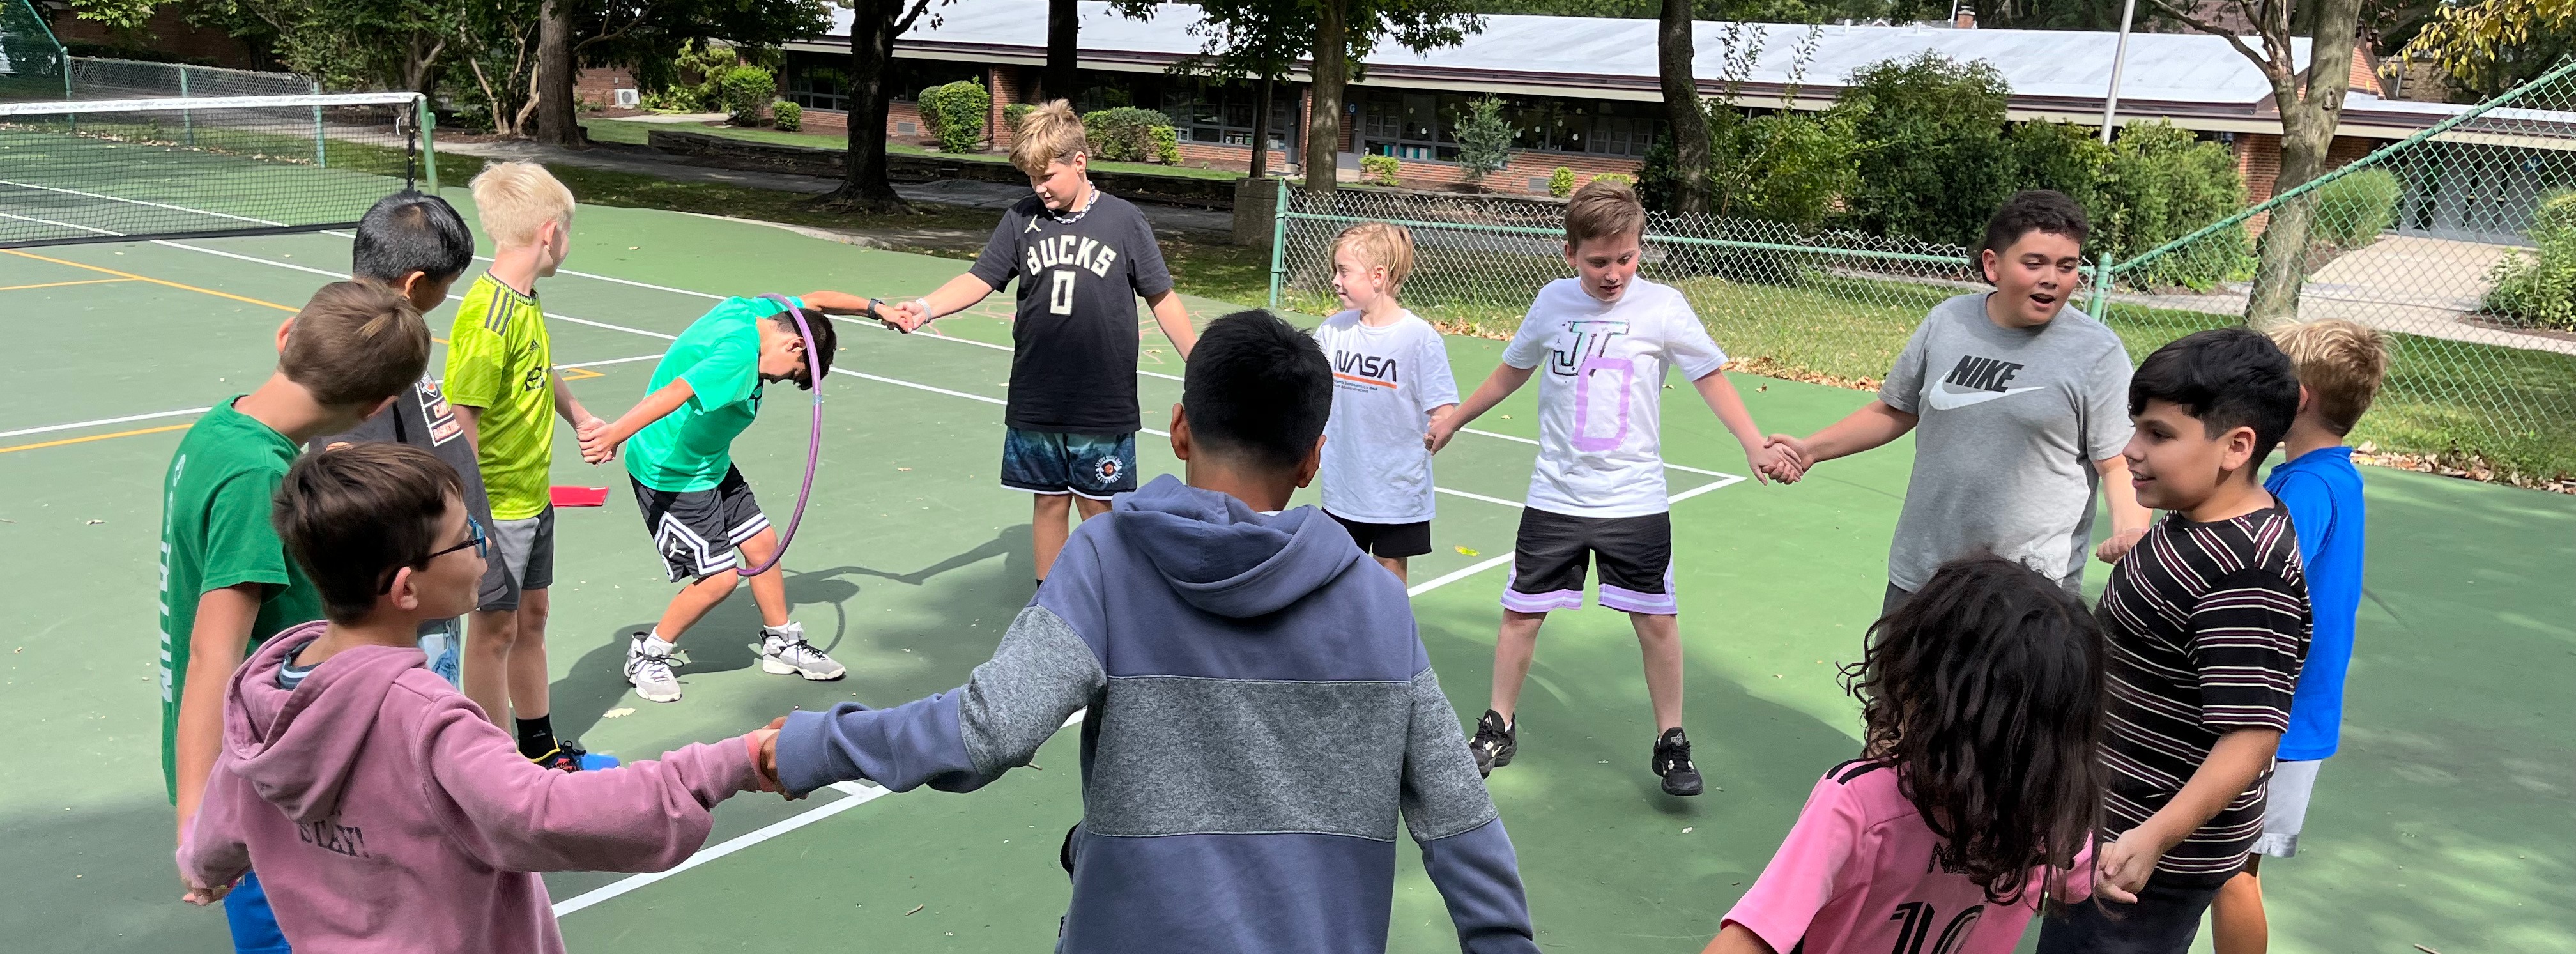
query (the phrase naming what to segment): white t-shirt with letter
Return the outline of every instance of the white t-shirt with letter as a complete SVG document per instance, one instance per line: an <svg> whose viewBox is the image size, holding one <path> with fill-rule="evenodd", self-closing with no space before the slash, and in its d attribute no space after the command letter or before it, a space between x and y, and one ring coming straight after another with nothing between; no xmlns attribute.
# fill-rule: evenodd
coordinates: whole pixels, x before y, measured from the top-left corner
<svg viewBox="0 0 2576 954"><path fill-rule="evenodd" d="M1678 368L1690 382L1718 370L1727 359L1681 294L1672 287L1638 278L1616 302L1604 303L1584 293L1578 278L1553 281L1540 292L1503 356L1504 364L1537 371L1541 445L1527 498L1529 507L1566 515L1605 518L1644 516L1669 510L1660 442L1660 403L1668 369Z"/></svg>
<svg viewBox="0 0 2576 954"><path fill-rule="evenodd" d="M1432 520L1435 510L1430 454L1423 445L1431 410L1459 402L1442 337L1429 323L1407 311L1386 327L1364 325L1354 309L1329 317L1313 334L1334 371L1333 403L1325 434L1321 472L1325 510L1350 521L1377 524L1408 524Z"/></svg>

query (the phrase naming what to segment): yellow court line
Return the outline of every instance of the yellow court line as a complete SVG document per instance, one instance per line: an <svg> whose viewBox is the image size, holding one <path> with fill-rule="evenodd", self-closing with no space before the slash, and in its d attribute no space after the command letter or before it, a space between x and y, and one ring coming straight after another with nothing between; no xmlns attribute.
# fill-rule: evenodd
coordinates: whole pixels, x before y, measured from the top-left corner
<svg viewBox="0 0 2576 954"><path fill-rule="evenodd" d="M0 292L20 290L27 290L71 286L111 283L117 283L132 280L122 278L57 282L0 287Z"/></svg>
<svg viewBox="0 0 2576 954"><path fill-rule="evenodd" d="M194 424L179 424L142 429L20 445L0 448L0 454L69 445L110 439L188 429Z"/></svg>
<svg viewBox="0 0 2576 954"><path fill-rule="evenodd" d="M604 373L585 368L574 368L559 372L562 379L566 382L605 377Z"/></svg>
<svg viewBox="0 0 2576 954"><path fill-rule="evenodd" d="M48 257L14 249L0 249L0 252L36 260L117 276L123 279L145 282L295 313L300 309L266 301L160 279L124 272L99 266Z"/></svg>

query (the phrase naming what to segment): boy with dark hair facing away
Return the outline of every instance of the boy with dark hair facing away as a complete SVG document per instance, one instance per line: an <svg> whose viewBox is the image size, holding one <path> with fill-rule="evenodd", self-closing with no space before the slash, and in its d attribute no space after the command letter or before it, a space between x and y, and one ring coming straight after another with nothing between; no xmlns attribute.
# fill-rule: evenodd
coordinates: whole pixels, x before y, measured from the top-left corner
<svg viewBox="0 0 2576 954"><path fill-rule="evenodd" d="M176 855L192 902L211 903L251 864L267 876L286 936L301 950L535 953L563 951L540 870L662 871L690 857L711 831L711 806L738 792L774 790L774 777L754 764L772 730L670 752L662 759L594 772L566 773L535 765L457 689L426 669L414 635L422 622L471 609L492 543L462 505L458 474L427 450L374 442L316 453L295 464L275 496L275 526L317 588L328 619L281 632L246 663L228 687L222 754L212 770L204 806Z"/></svg>
<svg viewBox="0 0 2576 954"><path fill-rule="evenodd" d="M1034 194L1007 210L973 268L922 298L904 305L895 323L906 332L974 305L1015 279L1018 284L1001 478L1004 487L1033 494L1034 575L1043 584L1066 539L1070 511L1087 520L1109 510L1111 496L1137 488L1134 438L1142 423L1136 381L1140 342L1134 303L1141 296L1180 357L1186 360L1195 339L1186 310L1174 288L1149 223L1130 202L1096 190L1087 177L1088 142L1081 121L1063 99L1040 104L1020 119L1011 153L1012 163L1029 178Z"/></svg>
<svg viewBox="0 0 2576 954"><path fill-rule="evenodd" d="M2080 598L2028 568L1991 555L1945 563L1912 601L1872 626L1862 662L1843 668L1844 687L1863 702L1864 754L1826 772L1772 861L1727 916L1704 954L1922 954L2010 954L2045 896L2061 902L2089 891L2090 843L2103 792L2096 750L2101 734L2105 640Z"/></svg>
<svg viewBox="0 0 2576 954"><path fill-rule="evenodd" d="M837 347L837 330L828 314L877 314L879 302L822 290L791 301L814 336L815 354L808 356L796 314L766 298L730 298L720 303L682 332L657 364L644 399L618 419L581 440L582 457L593 465L616 457L625 445L624 464L648 530L673 582L691 580L669 604L653 630L632 638L623 671L639 697L656 702L675 702L682 692L672 670L679 637L732 593L741 577L736 568L771 563L779 538L729 455L732 443L755 420L768 382L791 381L810 392L817 377L829 373ZM758 651L763 671L820 681L842 678L845 668L805 640L800 625L789 619L781 568L774 564L752 578L751 587L763 624Z"/></svg>
<svg viewBox="0 0 2576 954"><path fill-rule="evenodd" d="M355 230L352 277L402 294L424 317L442 305L454 283L473 262L474 240L465 222L443 198L405 190L375 202ZM398 395L395 403L349 432L316 439L309 446L314 450L362 442L393 442L428 449L458 471L462 482L462 500L479 525L490 526L489 505L472 444L464 435L465 427L448 405L438 380L426 374ZM432 670L459 686L462 645L460 618L424 621L419 642ZM501 562L492 560L479 593L478 609L488 609L508 595ZM538 757L557 767L576 767L579 759L558 751Z"/></svg>
<svg viewBox="0 0 2576 954"><path fill-rule="evenodd" d="M2088 226L2081 208L2060 192L2033 189L2016 194L1997 210L1987 228L1977 262L1995 291L1953 297L1933 307L1905 345L1874 401L1806 439L1772 434L1771 440L1791 451L1796 470L1885 445L1911 431L1918 432L1911 477L1892 540L1882 614L1891 611L1948 559L1989 552L2034 567L2080 595L2098 486L2108 498L2115 530L2096 552L2105 562L2115 561L2145 532L2153 514L2133 500L2121 452L2131 427L2123 408L2131 368L2120 336L2090 315L2066 308L2080 284ZM1793 481L1800 474L1786 470L1774 476Z"/></svg>
<svg viewBox="0 0 2576 954"><path fill-rule="evenodd" d="M2285 461L2272 469L2264 487L2289 513L2297 538L2313 616L2313 635L2290 708L2289 726L2278 747L2262 828L2242 871L2219 894L2212 906L2212 931L2217 954L2262 954L2269 940L2258 873L2262 856L2289 857L2295 854L2319 766L2337 750L2344 680L2351 657L2364 573L2366 516L2362 477L2343 442L2371 404L2384 379L2388 358L2380 332L2348 321L2329 319L2286 326L2270 334L2292 361L2300 383L2300 406L2284 442Z"/></svg>
<svg viewBox="0 0 2576 954"><path fill-rule="evenodd" d="M1183 402L1173 408L1171 444L1188 477L1161 476L1074 531L1055 572L964 687L887 710L850 704L790 714L776 742L780 777L790 794L863 777L892 789L972 790L1021 765L1072 715L1081 711L1085 814L1062 853L1074 883L1058 949L1065 952L1383 952L1387 942L1399 816L1409 825L1468 952L1537 952L1510 841L1486 793L1416 631L1403 585L1360 553L1342 527L1313 506L1287 509L1291 495L1315 476L1332 391L1330 366L1312 339L1267 313L1250 310L1211 322L1189 360Z"/></svg>
<svg viewBox="0 0 2576 954"><path fill-rule="evenodd" d="M1540 448L1517 534L1491 683L1491 702L1470 743L1482 773L1510 764L1517 750L1517 701L1548 611L1581 607L1587 564L1599 564L1601 606L1628 613L1639 642L1656 731L1649 766L1668 795L1697 796L1704 788L1683 729L1683 662L1672 573L1670 504L1660 446L1660 411L1667 372L1677 367L1741 445L1759 475L1779 472L1785 452L1767 443L1721 368L1727 359L1678 290L1638 277L1646 215L1634 192L1625 185L1597 179L1576 192L1566 210L1564 256L1578 276L1553 281L1538 294L1496 369L1459 408L1433 422L1425 444L1436 453L1460 430L1538 375Z"/></svg>
<svg viewBox="0 0 2576 954"><path fill-rule="evenodd" d="M450 330L444 380L448 398L474 444L494 523L489 528L509 591L501 599L486 601L470 620L463 675L465 691L497 725L514 726L525 756L576 769L584 752L557 739L551 728L549 678L544 642L554 558L555 524L549 480L555 421L558 417L584 437L605 424L584 408L551 364L550 341L534 283L554 274L569 253L568 232L575 208L573 195L541 166L525 161L488 165L470 184L481 225L496 245L492 265L466 292Z"/></svg>
<svg viewBox="0 0 2576 954"><path fill-rule="evenodd" d="M2311 633L2307 587L2290 515L2255 479L2262 462L2293 424L2300 390L2289 359L2264 335L2241 327L2195 332L2157 350L2135 371L2128 393L2135 430L2123 454L2140 503L2169 513L2115 566L2097 611L2111 646L2103 760L2110 773L2093 900L2047 920L2038 946L2042 954L2183 954L2217 892L2241 869L2265 817L2265 790Z"/></svg>
<svg viewBox="0 0 2576 954"><path fill-rule="evenodd" d="M421 378L432 344L426 327L408 301L385 289L356 281L326 284L279 331L277 371L253 391L216 404L181 438L165 476L160 571L162 767L182 839L198 813L208 776L223 743L224 686L247 654L280 631L323 615L311 579L292 562L269 520L270 498L305 443L320 435L348 430L382 409ZM249 889L226 905L239 950L284 950L255 878Z"/></svg>

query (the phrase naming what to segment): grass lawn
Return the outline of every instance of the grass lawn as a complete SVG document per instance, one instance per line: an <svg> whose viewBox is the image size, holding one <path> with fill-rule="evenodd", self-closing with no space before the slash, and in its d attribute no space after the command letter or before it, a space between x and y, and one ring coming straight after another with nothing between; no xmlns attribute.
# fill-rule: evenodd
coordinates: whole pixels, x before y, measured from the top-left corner
<svg viewBox="0 0 2576 954"><path fill-rule="evenodd" d="M588 119L582 123L594 141L638 145L647 144L649 132L656 128L685 130L747 141L828 149L846 148L846 137L838 134L820 134L718 125L644 123L613 119ZM1227 181L1246 177L1243 171L1103 160L1093 160L1091 167L1105 172ZM1008 164L1008 156L1000 153L947 153L906 143L889 143L890 154L943 157L968 161Z"/></svg>

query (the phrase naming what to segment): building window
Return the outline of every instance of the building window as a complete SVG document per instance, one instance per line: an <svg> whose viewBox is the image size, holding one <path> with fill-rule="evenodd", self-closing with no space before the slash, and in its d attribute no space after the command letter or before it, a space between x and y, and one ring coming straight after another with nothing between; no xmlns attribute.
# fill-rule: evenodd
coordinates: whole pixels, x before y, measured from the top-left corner
<svg viewBox="0 0 2576 954"><path fill-rule="evenodd" d="M1171 120L1182 141L1250 147L1259 103L1259 85L1249 82L1219 82L1187 77L1165 76L1161 90L1160 107ZM1292 151L1297 140L1296 120L1297 90L1284 84L1274 84L1269 132L1271 150Z"/></svg>
<svg viewBox="0 0 2576 954"><path fill-rule="evenodd" d="M1515 128L1513 148L1527 151L1588 153L1640 158L1652 144L1660 127L1655 104L1602 101L1572 101L1533 97L1505 97L1504 116ZM1388 90L1354 89L1353 101L1360 107L1359 136L1360 152L1418 161L1456 161L1455 130L1475 96Z"/></svg>
<svg viewBox="0 0 2576 954"><path fill-rule="evenodd" d="M787 53L784 98L805 108L847 111L849 87L847 68L849 57L791 51Z"/></svg>

